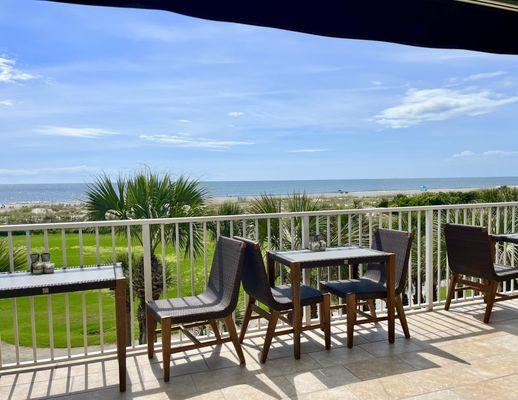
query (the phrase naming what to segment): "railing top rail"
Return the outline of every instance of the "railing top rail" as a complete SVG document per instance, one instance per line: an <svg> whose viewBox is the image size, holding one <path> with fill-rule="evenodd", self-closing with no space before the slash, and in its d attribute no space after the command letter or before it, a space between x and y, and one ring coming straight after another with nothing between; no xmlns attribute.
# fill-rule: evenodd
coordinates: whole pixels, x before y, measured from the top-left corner
<svg viewBox="0 0 518 400"><path fill-rule="evenodd" d="M221 215L171 218L145 219L123 220L89 221L73 222L51 223L27 224L0 225L0 232L11 232L40 230L63 229L76 229L98 227L134 226L164 224L187 223L201 223L206 222L231 221L299 217L330 216L358 214L401 212L408 212L434 210L477 209L484 208L511 206L518 206L518 201L514 202L480 203L421 206L398 207L333 210L310 211L304 212L290 212L258 214Z"/></svg>

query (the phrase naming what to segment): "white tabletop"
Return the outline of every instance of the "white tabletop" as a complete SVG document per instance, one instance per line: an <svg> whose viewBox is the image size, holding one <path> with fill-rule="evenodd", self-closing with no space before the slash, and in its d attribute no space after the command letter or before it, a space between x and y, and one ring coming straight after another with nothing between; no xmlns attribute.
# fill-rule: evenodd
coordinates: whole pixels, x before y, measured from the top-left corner
<svg viewBox="0 0 518 400"><path fill-rule="evenodd" d="M376 250L369 248L357 246L346 246L342 247L334 247L328 248L324 251L297 250L281 251L272 251L271 253L277 257L292 263L302 263L321 262L343 260L354 261L354 259L381 258L380 259L388 257L390 253Z"/></svg>

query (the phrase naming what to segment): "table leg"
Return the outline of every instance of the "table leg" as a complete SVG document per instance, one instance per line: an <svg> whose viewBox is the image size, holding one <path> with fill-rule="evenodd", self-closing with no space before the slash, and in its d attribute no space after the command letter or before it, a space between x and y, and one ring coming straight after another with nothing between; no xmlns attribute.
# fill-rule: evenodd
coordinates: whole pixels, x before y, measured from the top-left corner
<svg viewBox="0 0 518 400"><path fill-rule="evenodd" d="M125 279L118 279L116 282L115 292L116 318L117 353L119 369L119 386L120 392L126 392L126 320L125 322L126 314L126 283Z"/></svg>
<svg viewBox="0 0 518 400"><path fill-rule="evenodd" d="M267 270L268 278L270 286L271 287L275 286L275 262L273 258L270 254L271 253L267 253Z"/></svg>
<svg viewBox="0 0 518 400"><path fill-rule="evenodd" d="M301 350L300 347L300 339L302 327L302 310L300 297L301 275L300 264L292 264L290 269L291 279L292 294L293 308L293 326L294 348L294 355L295 359L300 359Z"/></svg>
<svg viewBox="0 0 518 400"><path fill-rule="evenodd" d="M395 254L391 254L388 258L386 262L387 284L387 304L388 326L388 335L389 343L395 343L395 258Z"/></svg>
<svg viewBox="0 0 518 400"><path fill-rule="evenodd" d="M350 264L349 269L349 279L358 279L359 277L359 265L357 264Z"/></svg>

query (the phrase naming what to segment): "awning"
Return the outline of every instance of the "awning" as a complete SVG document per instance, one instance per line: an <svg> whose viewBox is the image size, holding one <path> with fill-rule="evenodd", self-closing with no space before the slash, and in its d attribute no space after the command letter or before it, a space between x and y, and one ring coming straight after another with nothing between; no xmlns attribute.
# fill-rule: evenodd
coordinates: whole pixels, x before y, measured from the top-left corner
<svg viewBox="0 0 518 400"><path fill-rule="evenodd" d="M445 0L275 0L50 0L67 3L166 10L186 15L210 20L234 22L333 37L382 41L434 48L463 49L504 54L518 54L518 1Z"/></svg>

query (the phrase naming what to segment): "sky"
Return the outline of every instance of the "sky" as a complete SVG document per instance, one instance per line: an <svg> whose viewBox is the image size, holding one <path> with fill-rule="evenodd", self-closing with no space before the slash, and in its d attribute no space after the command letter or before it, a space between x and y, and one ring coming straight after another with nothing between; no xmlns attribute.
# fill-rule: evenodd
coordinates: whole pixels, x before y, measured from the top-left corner
<svg viewBox="0 0 518 400"><path fill-rule="evenodd" d="M2 0L0 7L0 183L89 182L100 173L125 174L144 168L184 175L203 180L249 180L399 178L518 175L518 57L454 50L438 50L375 42L328 38L267 28L200 20L167 12L68 5L39 1Z"/></svg>

